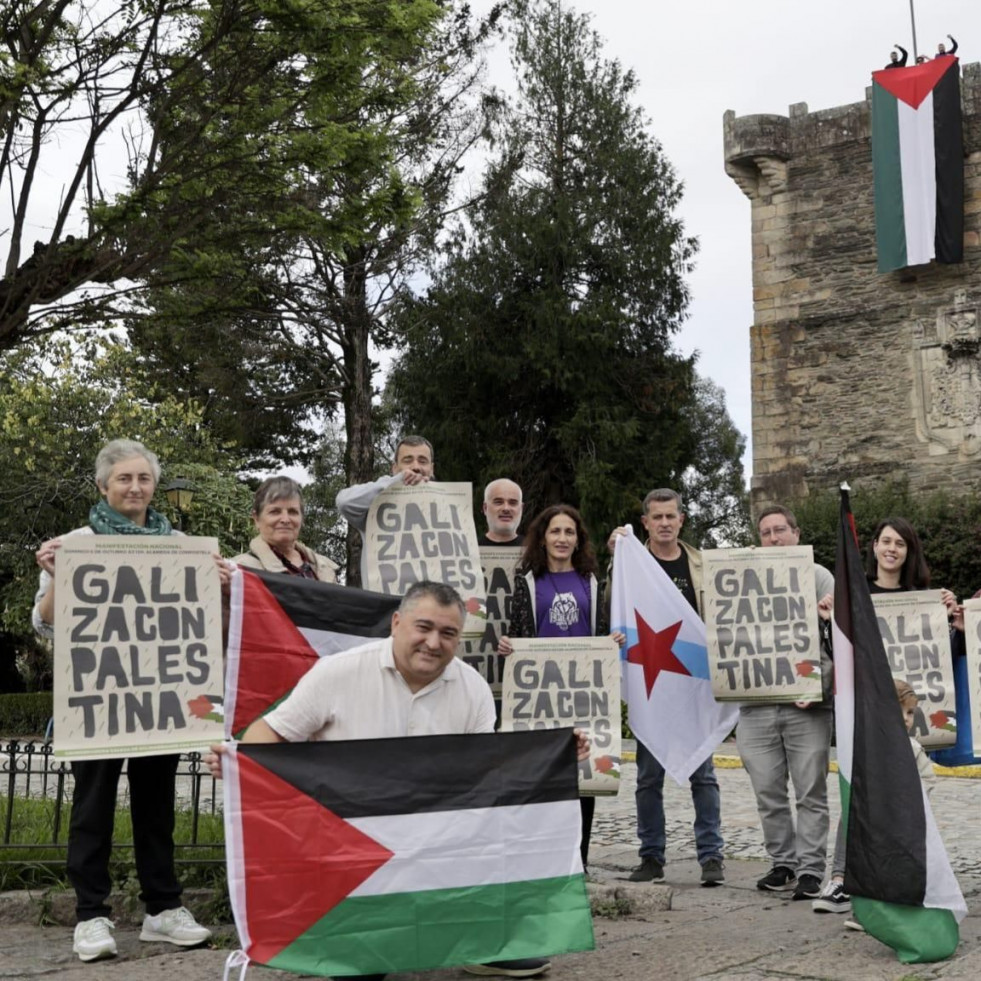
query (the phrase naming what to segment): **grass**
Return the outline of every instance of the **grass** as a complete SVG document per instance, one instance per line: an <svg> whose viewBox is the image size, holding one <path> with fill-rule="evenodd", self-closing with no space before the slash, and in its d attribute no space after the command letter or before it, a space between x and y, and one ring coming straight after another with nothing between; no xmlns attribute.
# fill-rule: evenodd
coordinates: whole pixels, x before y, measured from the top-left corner
<svg viewBox="0 0 981 981"><path fill-rule="evenodd" d="M54 844L56 809L54 800L15 798L13 802L10 845L0 845L0 890L58 886L66 881L64 871L70 804L62 804L58 839ZM193 817L191 811L177 810L175 817L176 858L181 865L181 880L188 886L214 885L216 868L224 874L224 832L222 816L206 812L199 813L196 845L191 845ZM127 808L116 808L111 869L115 881L122 882L135 873L132 846L132 820ZM6 826L9 799L0 802L0 835Z"/></svg>

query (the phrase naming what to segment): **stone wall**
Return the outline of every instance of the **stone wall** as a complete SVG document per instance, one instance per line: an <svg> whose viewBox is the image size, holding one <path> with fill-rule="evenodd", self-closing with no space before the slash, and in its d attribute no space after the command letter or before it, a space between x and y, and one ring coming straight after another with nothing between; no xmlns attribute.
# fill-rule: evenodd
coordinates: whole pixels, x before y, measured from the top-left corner
<svg viewBox="0 0 981 981"><path fill-rule="evenodd" d="M855 485L905 475L914 489L981 487L981 65L962 66L965 161L965 262L947 266L932 263L887 274L877 273L870 136L871 89L864 102L813 113L803 103L791 106L788 115L724 116L725 168L751 201L754 323L751 329L753 472L751 488L754 511L769 503L835 487L844 479Z"/></svg>

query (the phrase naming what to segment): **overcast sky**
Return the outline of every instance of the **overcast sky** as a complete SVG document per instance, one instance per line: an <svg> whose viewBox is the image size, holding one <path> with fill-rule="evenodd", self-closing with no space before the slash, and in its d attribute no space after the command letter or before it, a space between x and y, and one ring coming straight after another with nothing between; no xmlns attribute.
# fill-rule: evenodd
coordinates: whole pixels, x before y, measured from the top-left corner
<svg viewBox="0 0 981 981"><path fill-rule="evenodd" d="M677 340L682 352L699 351L700 372L723 386L735 425L749 438L751 430L749 337L752 313L749 201L725 174L723 164L722 116L728 108L740 115L775 113L787 115L789 105L804 101L812 112L863 100L871 71L885 66L893 42L906 46L914 63L909 0L827 0L805 3L794 0L746 0L735 3L722 0L568 0L568 6L592 16L592 25L605 41L605 54L635 71L640 81L639 100L650 119L651 128L684 183L686 192L680 211L689 232L701 240L696 272L689 278L693 296L689 319ZM934 54L938 43L952 33L961 46L958 55L965 64L981 60L981 0L917 0L916 31L918 52ZM502 52L491 59L491 81L505 88L511 75L508 58ZM488 10L492 0L470 0L475 13ZM747 481L752 470L750 450L746 458Z"/></svg>

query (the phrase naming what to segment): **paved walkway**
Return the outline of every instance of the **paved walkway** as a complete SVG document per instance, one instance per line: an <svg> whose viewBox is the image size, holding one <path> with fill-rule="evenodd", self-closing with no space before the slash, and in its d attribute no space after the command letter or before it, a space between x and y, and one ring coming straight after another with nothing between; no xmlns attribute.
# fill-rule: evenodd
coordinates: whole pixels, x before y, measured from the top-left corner
<svg viewBox="0 0 981 981"><path fill-rule="evenodd" d="M931 797L932 808L956 874L981 875L981 780L943 775L937 782ZM721 790L723 832L727 859L766 859L755 803L748 776L743 769L734 741L727 741L714 757ZM636 863L637 838L634 799L636 768L629 764L624 767L619 796L598 799L591 848L591 865L617 867ZM665 804L669 859L674 856L694 859L696 854L691 823L694 815L689 791L668 778L665 782ZM830 852L840 811L837 776L829 777L829 805L831 813ZM963 768L959 770L942 769L943 774L963 773L977 777L979 768ZM630 753L633 743L627 743L626 754Z"/></svg>
<svg viewBox="0 0 981 981"><path fill-rule="evenodd" d="M591 852L591 874L600 884L620 888L626 901L634 904L635 913L618 919L595 917L596 951L554 958L548 981L683 981L701 979L744 981L975 981L981 977L981 918L973 914L981 905L981 779L942 778L932 796L936 818L972 913L961 926L961 944L954 958L931 965L900 965L893 952L865 935L843 930L843 916L813 914L808 903L792 902L787 894L760 893L754 883L768 868L748 778L739 765L734 746L725 745L719 754L727 876L724 887L700 889L691 822L693 815L689 791L666 780L665 791L668 838L666 884L634 884L623 881L637 860L633 798L635 766L625 763L620 796L598 800ZM120 923L116 933L121 955L114 961L83 965L71 953L71 929L67 925L42 927L14 919L7 908L17 905L12 898L0 896L0 979L60 977L100 981L219 981L232 938L230 929L219 931L224 949L181 950L138 942L138 928ZM471 976L456 969L392 976L390 981L462 981ZM286 981L297 976L250 967L249 981ZM838 815L837 780L831 780L832 830Z"/></svg>

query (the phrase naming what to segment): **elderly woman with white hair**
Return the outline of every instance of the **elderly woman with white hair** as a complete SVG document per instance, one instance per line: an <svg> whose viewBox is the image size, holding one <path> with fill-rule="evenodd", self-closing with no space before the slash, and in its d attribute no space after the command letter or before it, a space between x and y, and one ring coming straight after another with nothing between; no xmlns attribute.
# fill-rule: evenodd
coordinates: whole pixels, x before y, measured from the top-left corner
<svg viewBox="0 0 981 981"><path fill-rule="evenodd" d="M139 939L192 947L209 939L211 934L180 904L181 889L175 873L173 832L177 754L129 758L127 768L137 872L146 913ZM123 762L120 758L73 761L74 789L68 837L67 873L76 894L77 923L72 948L84 962L114 956L117 951L108 903L111 887L109 867L118 782ZM104 446L96 458L95 480L101 498L90 510L88 524L66 534L176 535L166 517L149 506L161 476L158 457L138 442L117 438ZM37 633L52 638L55 606L54 568L61 537L46 541L35 554L42 571L32 617ZM228 569L217 559L222 580L227 581Z"/></svg>

